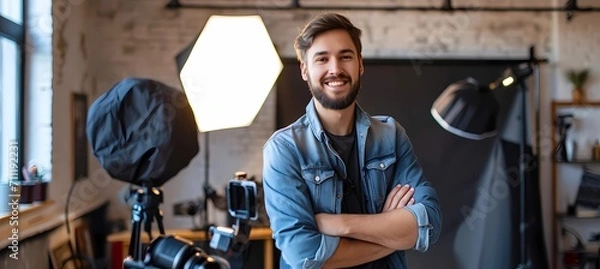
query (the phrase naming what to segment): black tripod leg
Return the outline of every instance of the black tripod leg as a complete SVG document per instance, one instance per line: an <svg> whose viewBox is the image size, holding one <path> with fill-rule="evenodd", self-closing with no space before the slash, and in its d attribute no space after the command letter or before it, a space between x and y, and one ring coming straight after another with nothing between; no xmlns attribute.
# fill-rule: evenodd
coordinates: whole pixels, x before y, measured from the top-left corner
<svg viewBox="0 0 600 269"><path fill-rule="evenodd" d="M149 209L146 213L146 215L144 223L144 230L147 234L149 237L149 241L151 241L153 240L152 233L152 229L153 215L151 211Z"/></svg>
<svg viewBox="0 0 600 269"><path fill-rule="evenodd" d="M165 233L163 222L163 215L161 210L157 207L155 209L154 215L156 219L159 230L159 233L162 235L166 234Z"/></svg>
<svg viewBox="0 0 600 269"><path fill-rule="evenodd" d="M134 205L132 211L132 229L131 240L129 250L129 255L136 261L141 260L142 252L140 236L141 232L141 221L143 220L143 216L142 207L138 205Z"/></svg>

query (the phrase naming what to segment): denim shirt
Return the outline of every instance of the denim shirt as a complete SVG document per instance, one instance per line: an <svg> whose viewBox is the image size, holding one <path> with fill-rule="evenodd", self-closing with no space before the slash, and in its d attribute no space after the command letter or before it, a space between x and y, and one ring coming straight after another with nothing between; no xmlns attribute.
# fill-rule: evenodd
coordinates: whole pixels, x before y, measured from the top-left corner
<svg viewBox="0 0 600 269"><path fill-rule="evenodd" d="M282 252L281 268L321 268L334 253L338 245L340 238L319 233L314 217L318 213L341 214L343 189L343 179L346 175L345 165L332 147L318 117L313 99L306 108L306 114L290 125L275 132L266 143L263 150L263 179L266 209L269 216L276 245ZM418 228L418 237L414 249L424 251L438 239L441 228L441 213L436 192L424 176L405 131L393 118L386 116L370 116L357 105L355 119L360 171L369 214L381 213L388 193L395 186L408 184L416 189L414 193L415 204L404 207L415 216ZM386 257L389 268L406 268L405 251L397 251Z"/></svg>

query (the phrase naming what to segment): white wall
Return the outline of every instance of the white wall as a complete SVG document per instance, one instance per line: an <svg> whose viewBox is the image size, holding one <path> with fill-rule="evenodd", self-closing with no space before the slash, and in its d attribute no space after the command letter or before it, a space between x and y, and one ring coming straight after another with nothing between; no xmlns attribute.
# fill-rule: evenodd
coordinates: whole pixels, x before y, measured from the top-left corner
<svg viewBox="0 0 600 269"><path fill-rule="evenodd" d="M71 95L75 93L89 93L92 83L90 83L89 51L86 47L85 33L85 22L87 17L88 1L82 0L52 0L52 20L39 22L42 27L51 27L52 31L52 160L52 181L49 187L49 199L54 201L55 214L63 214L69 190L72 184L76 184L71 196L69 206L70 218L94 208L111 196L111 180L103 170L98 168L97 162L90 160L89 177L75 183L73 170L74 158ZM56 229L50 236L49 240L50 246L63 241L67 238L65 229Z"/></svg>
<svg viewBox="0 0 600 269"><path fill-rule="evenodd" d="M550 234L551 198L549 166L549 141L550 133L549 104L551 99L569 99L570 88L563 75L565 69L579 66L592 68L591 79L588 85L590 99L600 99L600 33L592 28L600 23L598 13L579 14L570 22L565 21L565 13L413 12L355 11L340 11L364 30L364 57L369 58L408 58L432 60L439 58L527 58L529 46L534 45L540 58L547 58L551 61L543 67L541 74L542 129L540 133L542 152L541 190L543 197L546 234ZM250 11L226 10L220 12L196 9L168 10L162 7L167 1L114 0L102 1L68 1L54 0L56 14L64 14L54 23L54 101L53 116L54 128L52 197L62 197L71 182L72 149L71 145L69 93L84 92L93 100L123 78L133 76L152 78L179 88L174 57L195 38L211 14L245 14ZM235 171L244 170L260 178L262 145L274 129L274 97L272 93L251 127L234 130L218 131L211 135L210 158L211 185L222 188ZM202 156L206 145L202 144L200 153L186 169L164 185L165 195L164 211L166 227L189 227L190 221L186 218L173 218L170 203L200 197L204 173ZM318 11L274 11L256 10L262 16L278 50L283 57L294 57L293 40L299 29ZM109 179L92 157L89 196L100 196L112 200L111 218L128 218L130 209L118 202L117 192L123 183ZM488 5L549 6L564 4L556 0L535 0L522 3L518 1L453 1L457 5L482 2ZM438 5L438 1L402 1L402 4L429 3ZM223 218L212 216L213 221ZM417 64L428 64L427 60Z"/></svg>

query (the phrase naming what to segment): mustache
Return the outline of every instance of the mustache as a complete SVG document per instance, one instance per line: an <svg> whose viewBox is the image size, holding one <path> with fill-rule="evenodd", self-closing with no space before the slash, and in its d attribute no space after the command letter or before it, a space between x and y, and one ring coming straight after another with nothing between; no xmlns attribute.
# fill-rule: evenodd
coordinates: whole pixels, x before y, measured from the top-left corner
<svg viewBox="0 0 600 269"><path fill-rule="evenodd" d="M328 76L322 79L323 82L326 82L334 80L343 79L351 81L351 78L348 76L344 74L338 74L340 75L332 76Z"/></svg>

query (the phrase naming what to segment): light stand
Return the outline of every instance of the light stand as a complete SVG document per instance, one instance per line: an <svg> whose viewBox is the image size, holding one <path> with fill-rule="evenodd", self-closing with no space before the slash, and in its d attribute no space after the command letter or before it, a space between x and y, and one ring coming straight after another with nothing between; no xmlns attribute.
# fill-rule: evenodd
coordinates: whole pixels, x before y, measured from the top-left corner
<svg viewBox="0 0 600 269"><path fill-rule="evenodd" d="M528 209L527 198L528 185L526 180L527 160L526 155L527 133L527 89L524 80L532 74L537 66L537 62L533 56L533 50L531 50L531 61L517 67L511 67L501 79L487 86L480 86L476 80L472 79L463 80L451 85L436 99L431 110L432 116L446 130L459 136L475 140L479 140L494 136L497 132L495 123L499 108L498 104L491 92L496 89L503 88L516 84L521 102L519 120L520 118L520 137L518 137L519 157L518 163L519 201L519 258L518 269L532 268L532 261L527 247L528 243L529 229L531 225L527 218ZM537 166L539 163L539 148L537 149L533 156ZM536 109L536 126L539 126L539 116ZM534 146L540 147L537 138ZM536 137L539 138L539 134L535 133Z"/></svg>
<svg viewBox="0 0 600 269"><path fill-rule="evenodd" d="M208 233L208 202L210 198L217 207L215 200L216 194L209 184L210 173L209 142L209 132L213 131L250 126L270 92L283 66L261 17L256 15L246 16L226 16L214 15L209 18L201 32L196 39L179 53L175 59L182 87L194 112L199 131L204 134L204 165L205 181L203 186L204 198L204 209L201 216L205 232ZM259 69L254 65L258 62L262 63Z"/></svg>
<svg viewBox="0 0 600 269"><path fill-rule="evenodd" d="M151 184L146 184L136 190L135 198L135 202L132 207L132 222L131 241L129 251L129 255L133 260L135 262L143 262L143 254L141 240L141 226L143 221L144 227L144 231L148 234L150 242L153 238L151 228L153 220L156 219L160 235L164 235L165 233L162 220L163 218L162 212L159 208L159 204L163 202L163 192L158 188L151 187Z"/></svg>
<svg viewBox="0 0 600 269"><path fill-rule="evenodd" d="M520 262L517 268L522 269L531 268L531 262L527 248L527 240L528 230L530 225L526 218L527 210L527 204L526 200L527 196L526 189L527 191L527 182L525 173L526 165L526 156L527 126L527 98L526 87L524 84L523 80L519 80L517 84L521 97L521 108L520 112L521 126L521 136L519 140L519 165L520 199L520 223L519 227L520 235ZM535 154L538 156L539 152Z"/></svg>
<svg viewBox="0 0 600 269"><path fill-rule="evenodd" d="M186 167L199 151L197 128L192 109L181 91L154 80L135 78L126 78L118 83L96 100L89 109L86 133L95 155L102 166L112 178L128 182L141 187L132 192L135 200L132 206L132 227L129 254L122 264L124 269L141 268L203 268L207 269L230 268L226 260L211 256L188 240L172 235L166 237L162 219L162 213L158 205L163 202L163 194L159 187ZM151 242L143 250L141 244L142 222ZM152 223L155 219L157 222L160 234L156 239L152 238Z"/></svg>
<svg viewBox="0 0 600 269"><path fill-rule="evenodd" d="M204 177L205 179L203 187L203 196L204 201L203 204L203 209L201 213L202 222L202 226L200 228L205 234L205 238L208 238L210 227L212 226L208 221L208 203L209 199L208 194L208 190L213 188L209 184L210 172L210 156L209 132L204 132Z"/></svg>

